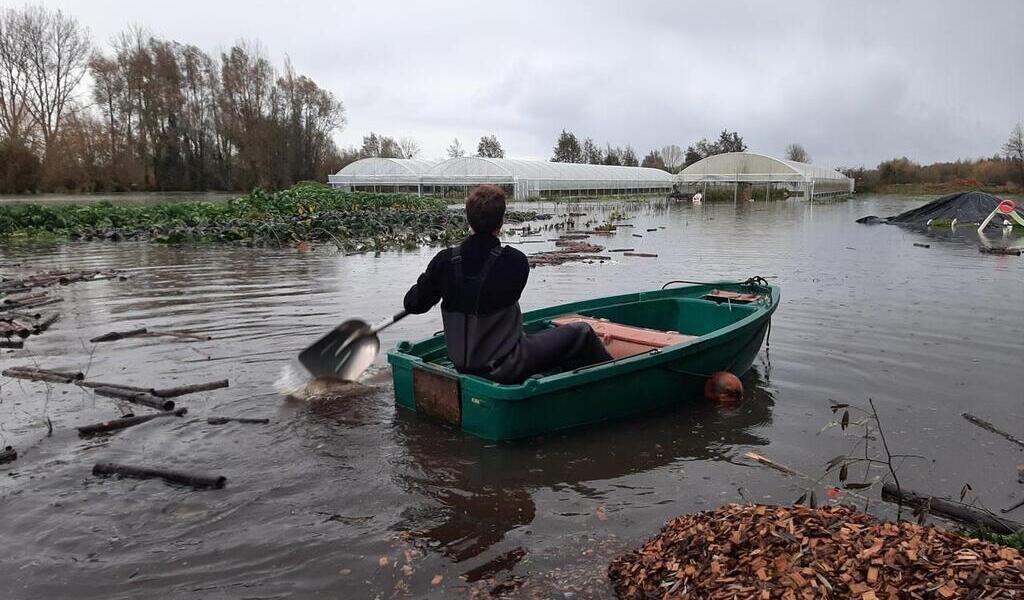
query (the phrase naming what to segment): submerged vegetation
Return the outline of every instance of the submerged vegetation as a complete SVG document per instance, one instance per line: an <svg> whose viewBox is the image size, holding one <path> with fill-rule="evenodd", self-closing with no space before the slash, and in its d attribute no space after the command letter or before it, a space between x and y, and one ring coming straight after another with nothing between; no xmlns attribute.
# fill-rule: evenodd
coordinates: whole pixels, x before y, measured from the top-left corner
<svg viewBox="0 0 1024 600"><path fill-rule="evenodd" d="M447 208L443 201L404 194L353 193L336 191L321 184L303 183L278 192L254 191L248 195L222 203L197 202L135 206L116 206L108 202L86 205L46 206L35 204L0 207L0 237L127 240L144 240L168 243L191 242L227 242L245 245L280 246L302 242L329 241L346 250L392 248L452 242L467 234L463 214Z"/></svg>
<svg viewBox="0 0 1024 600"><path fill-rule="evenodd" d="M306 182L278 192L254 191L248 195L225 202L194 202L161 204L145 206L116 206L108 202L85 205L52 206L33 204L0 207L0 238L95 240L142 240L165 243L206 242L225 242L251 246L283 246L307 242L330 242L345 250L379 250L451 243L468 235L463 211L449 208L445 201L408 194L353 192L342 192L318 183ZM505 217L510 224L551 216L530 212L510 212Z"/></svg>

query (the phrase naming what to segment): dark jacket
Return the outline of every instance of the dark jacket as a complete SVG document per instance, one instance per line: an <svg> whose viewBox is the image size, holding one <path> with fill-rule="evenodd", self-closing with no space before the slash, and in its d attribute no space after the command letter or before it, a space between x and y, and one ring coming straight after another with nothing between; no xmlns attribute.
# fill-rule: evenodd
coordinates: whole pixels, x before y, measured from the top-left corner
<svg viewBox="0 0 1024 600"><path fill-rule="evenodd" d="M518 250L507 247L502 248L498 239L491 234L474 234L461 243L457 253L450 248L438 253L405 296L404 307L411 314L425 313L440 301L449 356L459 371L483 375L490 373L513 351L522 336L522 317L518 302L531 270L525 255ZM479 277L493 252L494 257L483 281Z"/></svg>

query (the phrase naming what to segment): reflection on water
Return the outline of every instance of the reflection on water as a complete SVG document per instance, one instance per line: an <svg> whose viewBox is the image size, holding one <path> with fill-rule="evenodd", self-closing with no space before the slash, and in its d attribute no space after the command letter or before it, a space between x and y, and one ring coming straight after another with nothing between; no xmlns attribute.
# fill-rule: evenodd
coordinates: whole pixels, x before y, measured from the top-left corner
<svg viewBox="0 0 1024 600"><path fill-rule="evenodd" d="M751 448L804 472L815 473L850 444L835 432L817 433L829 420L828 400L875 401L898 450L935 459L905 473L907 485L953 495L967 481L995 506L1020 494L1003 444L959 419L964 409L1023 433L1019 388L1011 374L1019 371L1024 328L1024 258L980 255L969 230L919 232L854 224L861 215L899 213L920 201L873 196L814 206L800 201L694 205L660 202L620 205L634 225L593 243L658 254L658 259L619 257L603 264L572 264L534 269L522 301L525 310L590 297L659 287L671 279L711 280L769 276L782 287L782 305L774 317L770 345L744 379L749 399L731 411L687 398L674 410L513 443L486 443L395 408L388 369L381 358L365 382L304 403L281 400L271 387L283 364L326 329L352 316L372 322L397 311L404 291L434 253L433 249L344 257L327 247L309 251L133 243L5 244L0 251L0 268L122 268L131 278L62 286L61 321L20 350L0 352L0 367L29 363L86 370L93 379L161 387L228 377L232 387L179 399L190 415L172 423L148 423L105 439L79 440L73 427L117 416L113 403L80 388L0 380L0 442L17 446L21 457L0 476L1 533L10 552L0 554L0 598L129 598L147 594L181 597L380 597L466 594L471 581L508 577L539 580L560 590L558 578L585 578L592 594L611 594L603 583L604 555L640 543L676 514L740 500L790 502L802 493L799 483L742 462L741 455ZM100 459L227 475L225 490L194 492L153 481L97 480L88 471ZM214 337L208 343L137 337L94 347L85 340L105 332L142 327L202 331ZM384 348L440 330L437 313L407 318L381 335ZM541 205L528 209L588 213L576 223L603 223L613 204ZM209 415L270 417L270 425L207 425ZM529 253L554 248L544 241L517 246Z"/></svg>

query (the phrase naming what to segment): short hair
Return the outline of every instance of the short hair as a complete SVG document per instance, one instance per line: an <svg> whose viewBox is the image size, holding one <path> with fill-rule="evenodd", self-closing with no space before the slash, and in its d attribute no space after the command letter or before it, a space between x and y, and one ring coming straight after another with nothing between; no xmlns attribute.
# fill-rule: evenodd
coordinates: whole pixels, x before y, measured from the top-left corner
<svg viewBox="0 0 1024 600"><path fill-rule="evenodd" d="M493 233L502 225L506 208L506 194L500 187L493 185L482 185L471 190L466 201L466 214L470 227L477 233Z"/></svg>

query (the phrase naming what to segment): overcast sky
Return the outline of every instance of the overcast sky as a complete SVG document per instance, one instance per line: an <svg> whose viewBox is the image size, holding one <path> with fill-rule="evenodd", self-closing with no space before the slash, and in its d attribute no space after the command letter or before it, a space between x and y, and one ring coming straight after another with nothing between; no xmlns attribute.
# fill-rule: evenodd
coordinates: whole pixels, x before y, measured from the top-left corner
<svg viewBox="0 0 1024 600"><path fill-rule="evenodd" d="M751 150L780 156L788 142L802 142L818 165L874 165L884 158L904 155L921 162L996 154L1015 123L1024 119L1024 1L832 1L582 2L447 2L304 0L43 0L43 4L70 12L89 28L100 46L132 23L142 25L161 36L218 52L241 38L260 40L277 65L287 53L298 69L335 93L346 106L348 123L337 139L340 145L358 145L369 131L419 140L425 158L440 158L454 136L473 151L480 136L495 133L511 157L547 159L562 127L613 145L632 144L639 155L670 142L683 147L726 128L741 132Z"/></svg>

